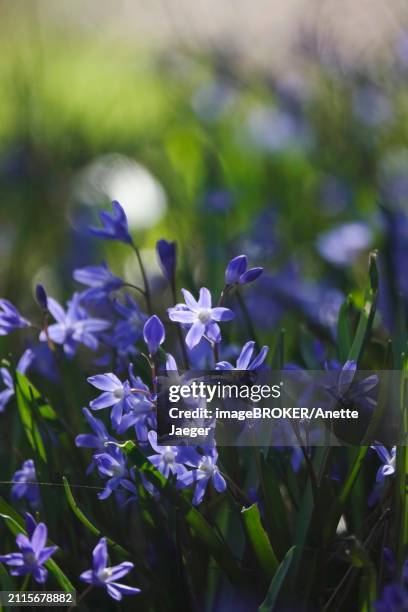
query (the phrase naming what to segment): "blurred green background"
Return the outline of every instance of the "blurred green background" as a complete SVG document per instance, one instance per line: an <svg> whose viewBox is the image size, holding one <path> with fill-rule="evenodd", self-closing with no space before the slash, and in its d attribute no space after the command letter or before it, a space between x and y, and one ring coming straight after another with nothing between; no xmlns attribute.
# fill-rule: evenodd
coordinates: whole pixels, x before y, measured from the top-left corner
<svg viewBox="0 0 408 612"><path fill-rule="evenodd" d="M404 186L399 184L407 166L407 94L408 46L404 25L404 6L396 2L352 9L347 2L342 11L332 3L313 3L305 14L304 2L278 3L273 12L268 3L239 2L234 10L230 3L158 3L33 2L1 3L0 72L0 178L1 182L0 231L0 291L28 314L32 308L32 287L40 280L51 294L63 300L72 290L71 269L107 257L115 271L136 274L119 246L98 244L83 229L97 218L97 210L115 197L123 204L151 275L159 273L152 249L157 238L177 239L185 281L220 287L226 259L246 249L252 261L276 275L289 260L301 262L302 274L312 282L336 277L335 285L347 292L361 284L366 275L366 250L346 268L328 263L317 252L316 241L321 233L344 222L358 220L368 225L372 236L369 247L380 244L379 203L406 205Z"/></svg>

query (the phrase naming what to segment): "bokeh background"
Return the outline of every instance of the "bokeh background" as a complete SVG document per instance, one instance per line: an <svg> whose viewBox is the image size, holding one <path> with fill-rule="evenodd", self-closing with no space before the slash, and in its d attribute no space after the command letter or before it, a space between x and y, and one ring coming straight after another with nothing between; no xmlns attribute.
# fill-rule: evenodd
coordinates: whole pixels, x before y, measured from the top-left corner
<svg viewBox="0 0 408 612"><path fill-rule="evenodd" d="M108 258L114 271L134 280L138 270L119 245L102 245L88 236L85 227L97 219L97 210L116 198L123 204L157 290L160 306L163 287L153 249L156 238L178 239L182 282L220 287L226 260L240 252L247 252L253 265L263 265L268 272L256 289L257 311L266 335L284 324L289 307L326 335L333 333L339 306L349 291L360 306L369 248L382 245L386 221L382 207L389 215L407 207L407 138L408 10L404 2L264 1L126 1L36 1L2 2L0 24L0 291L28 315L34 307L32 292L36 282L43 282L50 294L62 300L73 291L72 269Z"/></svg>

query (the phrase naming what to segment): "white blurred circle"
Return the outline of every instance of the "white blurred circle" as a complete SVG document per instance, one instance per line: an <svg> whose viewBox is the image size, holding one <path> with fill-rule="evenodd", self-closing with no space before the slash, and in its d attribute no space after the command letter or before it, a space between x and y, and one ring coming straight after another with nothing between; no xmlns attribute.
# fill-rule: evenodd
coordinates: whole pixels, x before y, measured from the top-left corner
<svg viewBox="0 0 408 612"><path fill-rule="evenodd" d="M130 228L135 229L145 229L151 227L161 219L167 209L167 198L163 187L147 168L132 159L120 154L107 154L97 158L82 170L77 177L74 184L74 199L90 206L100 206L102 201L107 199L119 201L126 213Z"/></svg>

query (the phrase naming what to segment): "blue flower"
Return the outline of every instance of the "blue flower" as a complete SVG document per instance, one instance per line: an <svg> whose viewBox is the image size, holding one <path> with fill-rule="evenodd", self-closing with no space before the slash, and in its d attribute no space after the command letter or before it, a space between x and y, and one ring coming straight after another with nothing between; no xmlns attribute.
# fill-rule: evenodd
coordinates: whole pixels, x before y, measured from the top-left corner
<svg viewBox="0 0 408 612"><path fill-rule="evenodd" d="M117 201L112 201L112 212L111 214L104 211L100 212L100 218L104 228L89 227L90 232L96 236L106 239L117 240L131 245L133 242L129 232L127 217L123 208Z"/></svg>
<svg viewBox="0 0 408 612"><path fill-rule="evenodd" d="M174 283L176 264L176 242L169 242L164 239L162 239L157 242L156 247L157 253L164 273L170 283Z"/></svg>
<svg viewBox="0 0 408 612"><path fill-rule="evenodd" d="M252 282L262 274L264 268L256 267L247 270L248 261L246 255L239 255L232 259L227 266L225 273L225 285L244 284Z"/></svg>
<svg viewBox="0 0 408 612"><path fill-rule="evenodd" d="M10 400L14 395L14 384L13 379L10 373L6 368L2 367L0 370L0 377L4 383L5 387L0 393L0 413L4 411L6 406ZM30 367L34 359L34 355L31 349L26 349L17 364L16 369L19 373L25 374L26 370Z"/></svg>
<svg viewBox="0 0 408 612"><path fill-rule="evenodd" d="M405 612L408 608L408 591L404 587L399 584L391 584L384 587L381 597L375 604L375 608L376 612Z"/></svg>
<svg viewBox="0 0 408 612"><path fill-rule="evenodd" d="M256 370L261 367L265 360L269 349L267 346L263 346L257 357L253 359L252 358L255 346L255 341L248 341L243 347L237 360L235 369L229 362L225 361L219 362L215 365L215 369L222 370Z"/></svg>
<svg viewBox="0 0 408 612"><path fill-rule="evenodd" d="M35 290L35 294L37 302L41 308L45 311L47 310L47 295L44 286L41 284L37 284Z"/></svg>
<svg viewBox="0 0 408 612"><path fill-rule="evenodd" d="M81 343L93 350L98 349L98 339L96 334L110 327L110 323L103 319L89 317L80 303L80 298L79 294L75 294L69 304L66 312L54 298L48 298L48 309L57 322L49 326L47 332L43 330L40 335L40 341L48 341L49 337L54 343L63 345L64 351L67 357L72 357L75 353L77 344Z"/></svg>
<svg viewBox="0 0 408 612"><path fill-rule="evenodd" d="M123 413L132 407L133 400L131 388L127 379L123 384L115 374L111 373L91 376L87 380L91 385L104 392L89 404L92 410L100 410L106 408L112 407L111 415L112 425L116 428L120 425Z"/></svg>
<svg viewBox="0 0 408 612"><path fill-rule="evenodd" d="M190 470L179 478L178 483L183 487L189 486L195 484L195 489L192 502L195 505L199 505L202 501L209 482L211 481L214 487L217 492L222 492L226 490L226 482L217 465L218 453L215 448L210 448L204 456L197 453L197 459L194 461L189 461L188 464L193 466L194 469Z"/></svg>
<svg viewBox="0 0 408 612"><path fill-rule="evenodd" d="M118 601L122 600L122 595L134 595L140 592L140 589L115 582L130 572L134 566L132 562L123 562L115 566L108 566L109 561L107 550L107 542L106 538L101 538L93 551L93 568L84 572L80 575L80 579L85 582L92 585L105 588L110 597Z"/></svg>
<svg viewBox="0 0 408 612"><path fill-rule="evenodd" d="M177 476L180 476L186 473L187 469L183 463L185 459L185 455L183 447L171 446L159 446L157 443L157 433L154 431L150 431L148 435L148 439L151 446L156 453L147 457L149 460L167 479L171 473Z"/></svg>
<svg viewBox="0 0 408 612"><path fill-rule="evenodd" d="M123 286L124 282L121 278L114 275L104 262L101 266L88 266L74 270L73 275L74 279L80 283L89 287L89 288L81 293L82 301L98 301L106 299L112 291L116 290Z"/></svg>
<svg viewBox="0 0 408 612"><path fill-rule="evenodd" d="M346 266L354 262L361 252L369 248L372 241L372 233L368 226L361 222L352 222L341 225L320 235L317 240L317 247L318 251L323 258L330 263L340 266Z"/></svg>
<svg viewBox="0 0 408 612"><path fill-rule="evenodd" d="M352 360L347 361L342 367L337 361L333 360L324 364L329 374L329 382L332 377L334 385L326 385L326 390L331 397L342 405L349 404L355 404L364 409L366 412L371 413L376 405L376 401L375 394L379 379L378 375L374 374L361 379L353 380L357 371L357 363Z"/></svg>
<svg viewBox="0 0 408 612"><path fill-rule="evenodd" d="M392 447L391 451L388 451L383 445L376 444L371 446L371 447L377 454L382 464L377 471L376 480L377 483L383 483L385 479L390 476L394 475L396 468L396 446Z"/></svg>
<svg viewBox="0 0 408 612"><path fill-rule="evenodd" d="M35 508L39 506L40 500L40 495L34 461L29 459L24 461L21 469L16 471L12 479L14 482L12 489L12 497L13 501L25 498L32 507Z"/></svg>
<svg viewBox="0 0 408 612"><path fill-rule="evenodd" d="M5 386L5 387L0 393L0 413L4 411L7 404L14 395L14 383L12 377L10 373L6 368L2 367L0 370L0 377Z"/></svg>
<svg viewBox="0 0 408 612"><path fill-rule="evenodd" d="M230 309L219 307L212 308L212 304L211 295L208 289L203 287L200 290L199 300L197 302L189 291L182 289L185 301L185 304L179 304L167 310L170 320L191 326L186 336L186 344L191 349L197 345L204 335L212 342L220 342L221 338L221 333L217 321L229 321L233 319L235 315Z"/></svg>
<svg viewBox="0 0 408 612"><path fill-rule="evenodd" d="M97 495L100 500L105 500L111 495L113 491L117 491L121 487L130 492L135 498L137 495L137 490L135 484L131 481L132 473L127 469L126 458L118 446L111 446L107 452L101 453L96 453L93 458L96 464L98 471L101 476L108 477L104 490Z"/></svg>
<svg viewBox="0 0 408 612"><path fill-rule="evenodd" d="M10 568L10 574L14 576L21 576L31 574L37 583L42 584L46 582L48 574L47 569L43 566L57 549L57 546L46 547L47 533L47 526L43 523L39 523L28 536L21 533L16 536L16 544L21 551L4 555L0 555L0 562L7 564Z"/></svg>
<svg viewBox="0 0 408 612"><path fill-rule="evenodd" d="M90 448L103 452L106 450L107 445L111 442L115 443L116 441L108 432L104 424L101 420L95 418L88 409L84 408L83 413L89 425L94 433L92 434L79 434L75 439L75 443L77 447ZM87 474L91 473L95 466L95 462L93 459L87 470Z"/></svg>
<svg viewBox="0 0 408 612"><path fill-rule="evenodd" d="M27 319L23 318L15 307L12 303L5 299L0 299L0 335L6 335L18 328L23 328L31 326L31 324Z"/></svg>
<svg viewBox="0 0 408 612"><path fill-rule="evenodd" d="M144 326L143 331L144 340L149 350L149 354L152 355L156 353L160 346L165 340L165 332L164 327L160 319L156 315L152 315L146 322Z"/></svg>

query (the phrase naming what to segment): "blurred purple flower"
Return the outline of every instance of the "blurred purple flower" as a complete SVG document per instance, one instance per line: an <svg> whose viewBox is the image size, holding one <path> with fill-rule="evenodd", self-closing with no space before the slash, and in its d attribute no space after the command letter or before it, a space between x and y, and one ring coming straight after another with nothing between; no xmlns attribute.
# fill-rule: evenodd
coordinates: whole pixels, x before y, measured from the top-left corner
<svg viewBox="0 0 408 612"><path fill-rule="evenodd" d="M383 445L376 444L371 446L378 456L382 464L377 471L376 480L377 483L383 483L386 478L394 475L396 468L396 449L395 445L389 452Z"/></svg>
<svg viewBox="0 0 408 612"><path fill-rule="evenodd" d="M218 307L212 308L212 302L211 295L208 289L203 287L200 290L199 300L197 302L190 292L184 289L182 291L185 300L185 304L178 304L174 307L168 309L168 313L170 320L191 326L186 337L186 344L191 349L198 344L204 335L212 342L220 342L221 338L221 333L217 321L229 321L233 319L235 315L231 310L223 307Z"/></svg>
<svg viewBox="0 0 408 612"><path fill-rule="evenodd" d="M47 310L47 294L43 285L41 284L37 284L35 290L35 294L37 302L41 308L45 311Z"/></svg>
<svg viewBox="0 0 408 612"><path fill-rule="evenodd" d="M4 382L5 387L0 393L0 413L4 411L6 406L10 400L14 395L14 384L13 379L10 373L6 368L2 367L0 370L0 378ZM26 349L21 357L17 363L16 370L22 374L25 374L26 370L30 367L34 358L34 355L31 349Z"/></svg>
<svg viewBox="0 0 408 612"><path fill-rule="evenodd" d="M105 588L110 597L117 601L121 601L124 595L134 595L140 592L140 589L115 582L130 572L134 566L132 562L124 562L114 566L108 566L109 561L107 550L107 542L106 538L101 538L93 551L93 568L84 572L80 575L80 580L97 587L101 587Z"/></svg>
<svg viewBox="0 0 408 612"><path fill-rule="evenodd" d="M57 546L46 547L47 533L47 529L45 523L40 523L34 527L32 534L28 537L20 532L16 537L16 544L21 551L4 555L0 555L0 561L10 566L10 574L14 576L22 576L31 574L36 582L43 585L47 579L48 573L47 569L43 566L57 549Z"/></svg>
<svg viewBox="0 0 408 612"><path fill-rule="evenodd" d="M68 303L68 307L66 312L54 298L48 298L48 310L57 322L48 327L48 336L54 343L63 345L64 351L67 357L73 357L78 343L81 343L93 350L98 349L98 339L96 334L110 327L110 322L103 319L89 317L80 303L80 294L74 294L72 300ZM46 332L42 331L40 334L40 340L45 342L48 340Z"/></svg>
<svg viewBox="0 0 408 612"><path fill-rule="evenodd" d="M5 299L0 299L0 335L6 335L18 328L23 328L31 326L31 324L28 320L21 316L18 311L12 303Z"/></svg>
<svg viewBox="0 0 408 612"><path fill-rule="evenodd" d="M232 259L227 266L225 273L225 285L244 284L252 282L262 274L264 268L257 267L247 270L248 261L246 255L239 255Z"/></svg>
<svg viewBox="0 0 408 612"><path fill-rule="evenodd" d="M14 383L12 377L10 373L6 368L2 367L0 370L0 377L5 386L5 387L0 393L0 413L4 411L6 406L10 400L14 395Z"/></svg>
<svg viewBox="0 0 408 612"><path fill-rule="evenodd" d="M13 501L19 500L25 498L33 508L38 508L40 501L40 495L34 461L30 459L24 461L21 469L16 471L12 479L14 482L11 493Z"/></svg>
<svg viewBox="0 0 408 612"><path fill-rule="evenodd" d="M150 355L154 355L158 350L160 346L165 340L165 332L164 327L160 319L156 315L152 315L146 322L144 326L143 331L144 340L148 348Z"/></svg>
<svg viewBox="0 0 408 612"><path fill-rule="evenodd" d="M404 587L396 583L384 587L380 599L374 603L376 612L405 612L408 608L408 592Z"/></svg>
<svg viewBox="0 0 408 612"><path fill-rule="evenodd" d="M262 366L266 358L269 349L267 346L263 346L258 355L258 356L253 359L252 358L255 347L255 341L249 341L244 345L238 358L237 359L235 369L228 361L217 362L214 369L223 370L257 370Z"/></svg>
<svg viewBox="0 0 408 612"><path fill-rule="evenodd" d="M359 222L351 222L339 226L320 235L317 240L317 248L320 254L326 261L339 266L346 266L354 262L360 253L369 247L372 241L372 233L370 229L366 224Z"/></svg>
<svg viewBox="0 0 408 612"><path fill-rule="evenodd" d="M124 210L118 201L112 201L112 213L108 213L104 211L99 213L100 218L103 225L103 228L90 227L89 229L92 234L101 238L121 241L128 244L133 244L129 231L127 218Z"/></svg>
<svg viewBox="0 0 408 612"><path fill-rule="evenodd" d="M392 117L392 107L389 98L384 95L377 87L369 85L358 87L353 96L353 110L356 117L365 125L372 128L378 127L389 121Z"/></svg>
<svg viewBox="0 0 408 612"><path fill-rule="evenodd" d="M165 275L170 283L174 283L177 255L176 242L169 242L164 239L162 239L157 242L156 247L157 252L161 266Z"/></svg>
<svg viewBox="0 0 408 612"><path fill-rule="evenodd" d="M81 293L81 299L84 301L95 301L104 300L111 292L123 287L124 281L119 277L114 275L105 262L101 266L88 266L74 270L73 274L73 278L78 282L89 287L89 288Z"/></svg>

